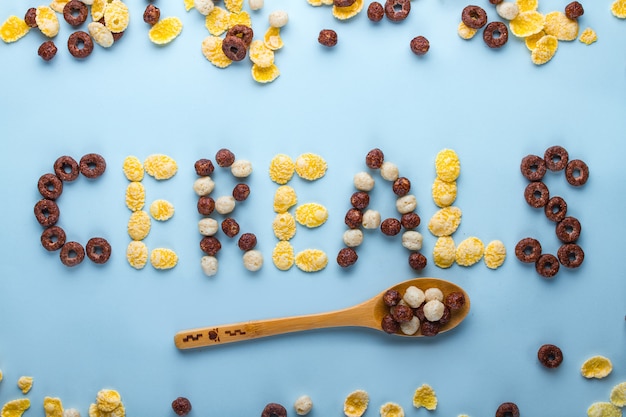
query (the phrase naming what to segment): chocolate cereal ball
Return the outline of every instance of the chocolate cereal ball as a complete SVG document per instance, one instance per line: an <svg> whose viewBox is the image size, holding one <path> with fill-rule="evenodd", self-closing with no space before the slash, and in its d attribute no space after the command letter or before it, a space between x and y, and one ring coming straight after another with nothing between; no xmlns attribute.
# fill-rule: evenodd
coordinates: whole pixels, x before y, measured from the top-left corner
<svg viewBox="0 0 626 417"><path fill-rule="evenodd" d="M345 268L355 264L358 259L358 256L356 252L353 248L345 247L347 248L342 248L339 252L337 256L337 262L340 267Z"/></svg>
<svg viewBox="0 0 626 417"><path fill-rule="evenodd" d="M418 56L425 55L428 51L430 46L428 39L423 36L417 36L412 39L410 43L410 48L413 53Z"/></svg>
<svg viewBox="0 0 626 417"><path fill-rule="evenodd" d="M374 22L379 22L384 16L384 8L382 4L376 1L373 1L373 2L369 4L367 11L367 15L369 19L370 20Z"/></svg>
<svg viewBox="0 0 626 417"><path fill-rule="evenodd" d="M214 171L214 166L211 160L207 159L200 159L195 162L194 167L197 175L201 177L210 176Z"/></svg>
<svg viewBox="0 0 626 417"><path fill-rule="evenodd" d="M144 22L152 26L154 26L160 19L160 9L152 4L149 4L144 11L143 18Z"/></svg>
<svg viewBox="0 0 626 417"><path fill-rule="evenodd" d="M417 270L421 270L426 267L427 263L427 258L422 254L418 252L414 252L409 255L409 264L412 269Z"/></svg>
<svg viewBox="0 0 626 417"><path fill-rule="evenodd" d="M322 45L328 47L334 47L337 43L338 39L337 34L334 30L328 29L324 29L320 31L318 38L318 42Z"/></svg>
<svg viewBox="0 0 626 417"><path fill-rule="evenodd" d="M38 50L38 55L45 61L49 61L54 58L58 50L56 46L52 40L48 40L48 41L43 42L40 46Z"/></svg>
<svg viewBox="0 0 626 417"><path fill-rule="evenodd" d="M250 193L250 189L248 185L246 184L240 183L235 186L233 190L232 194L235 199L235 200L240 202L246 200L248 197Z"/></svg>
<svg viewBox="0 0 626 417"><path fill-rule="evenodd" d="M235 155L229 150L224 148L219 150L216 154L215 159L218 166L223 167L229 167L233 164L235 160Z"/></svg>
<svg viewBox="0 0 626 417"><path fill-rule="evenodd" d="M365 158L365 162L368 168L373 169L380 169L384 161L384 155L381 149L376 148L369 151Z"/></svg>
<svg viewBox="0 0 626 417"><path fill-rule="evenodd" d="M172 408L175 413L180 416L184 416L186 415L191 411L192 407L190 402L187 398L183 397L179 397L173 401L172 404Z"/></svg>
<svg viewBox="0 0 626 417"><path fill-rule="evenodd" d="M243 251L253 250L257 243L257 239L254 233L245 233L240 236L240 237L238 241L238 247Z"/></svg>

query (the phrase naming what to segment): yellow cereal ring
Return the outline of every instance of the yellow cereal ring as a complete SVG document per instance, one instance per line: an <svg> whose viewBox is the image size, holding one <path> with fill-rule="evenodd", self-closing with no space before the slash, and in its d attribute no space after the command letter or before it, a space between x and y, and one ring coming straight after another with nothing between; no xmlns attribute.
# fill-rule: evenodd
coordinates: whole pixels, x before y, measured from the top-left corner
<svg viewBox="0 0 626 417"><path fill-rule="evenodd" d="M214 9L206 16L205 21L205 25L211 35L217 36L221 35L228 30L229 26L230 17L230 13L226 10L220 7L214 7Z"/></svg>
<svg viewBox="0 0 626 417"><path fill-rule="evenodd" d="M242 11L243 5L243 0L225 0L224 2L224 6L225 6L227 10L233 13L239 13Z"/></svg>
<svg viewBox="0 0 626 417"><path fill-rule="evenodd" d="M339 20L346 20L351 18L355 16L360 13L363 8L364 3L363 0L356 0L352 5L345 7L341 7L333 5L332 12L333 16Z"/></svg>
<svg viewBox="0 0 626 417"><path fill-rule="evenodd" d="M463 39L468 40L474 37L478 30L473 28L471 28L461 21L458 26L457 28L457 32L459 36Z"/></svg>
<svg viewBox="0 0 626 417"><path fill-rule="evenodd" d="M186 11L190 11L193 7L194 9L194 0L184 0L184 6Z"/></svg>
<svg viewBox="0 0 626 417"><path fill-rule="evenodd" d="M438 401L436 394L433 388L427 384L424 384L419 387L416 390L413 397L413 403L414 407L418 408L423 407L428 410L436 410Z"/></svg>
<svg viewBox="0 0 626 417"><path fill-rule="evenodd" d="M126 252L127 260L132 267L136 269L142 269L146 265L148 258L148 249L144 242L138 241L131 241L128 246Z"/></svg>
<svg viewBox="0 0 626 417"><path fill-rule="evenodd" d="M102 47L107 48L112 46L114 42L114 38L112 33L110 29L106 26L101 23L97 22L90 22L87 27L89 33L96 43Z"/></svg>
<svg viewBox="0 0 626 417"><path fill-rule="evenodd" d="M296 204L297 204L297 196L295 191L291 186L284 185L277 188L275 192L274 199L273 207L275 212L279 213L283 213Z"/></svg>
<svg viewBox="0 0 626 417"><path fill-rule="evenodd" d="M616 0L612 3L611 7L611 11L614 16L622 19L626 18L626 0Z"/></svg>
<svg viewBox="0 0 626 417"><path fill-rule="evenodd" d="M173 204L166 200L159 199L152 202L150 206L150 213L155 220L161 221L165 221L171 218L174 214L175 210Z"/></svg>
<svg viewBox="0 0 626 417"><path fill-rule="evenodd" d="M356 390L349 394L344 401L344 414L348 417L360 417L364 414L368 407L369 401L369 395L366 391L362 390Z"/></svg>
<svg viewBox="0 0 626 417"><path fill-rule="evenodd" d="M304 153L297 158L295 162L295 172L302 178L311 181L319 179L325 175L327 168L327 161L319 155L311 153Z"/></svg>
<svg viewBox="0 0 626 417"><path fill-rule="evenodd" d="M538 0L516 0L516 3L520 12L533 11L537 10L538 6Z"/></svg>
<svg viewBox="0 0 626 417"><path fill-rule="evenodd" d="M321 250L317 249L306 249L296 254L295 259L295 265L301 270L305 272L315 272L319 271L323 269L327 266L328 262L328 258L325 252Z"/></svg>
<svg viewBox="0 0 626 417"><path fill-rule="evenodd" d="M121 395L116 390L110 389L102 389L97 393L96 398L96 405L99 410L103 412L111 412L120 406L121 402Z"/></svg>
<svg viewBox="0 0 626 417"><path fill-rule="evenodd" d="M280 270L284 271L290 269L293 265L295 261L294 250L290 243L287 241L281 241L276 244L272 254L272 259L275 266Z"/></svg>
<svg viewBox="0 0 626 417"><path fill-rule="evenodd" d="M149 31L148 35L150 40L154 43L160 45L168 44L178 37L182 31L183 27L182 21L176 17L167 17L157 22Z"/></svg>
<svg viewBox="0 0 626 417"><path fill-rule="evenodd" d="M144 168L146 173L158 180L164 180L173 177L177 171L177 164L175 160L167 155L159 154L154 154L147 157L144 162Z"/></svg>
<svg viewBox="0 0 626 417"><path fill-rule="evenodd" d="M43 406L45 413L45 417L63 417L63 408L61 400L58 398L49 397L45 396L43 402Z"/></svg>
<svg viewBox="0 0 626 417"><path fill-rule="evenodd" d="M545 21L545 16L537 11L529 11L525 12L521 12L513 19L509 23L511 33L517 37L524 38L537 33L544 29Z"/></svg>
<svg viewBox="0 0 626 417"><path fill-rule="evenodd" d="M555 36L550 35L546 35L541 38L537 43L535 48L531 53L531 59L534 64L539 65L545 64L551 60L555 54L558 48L558 41Z"/></svg>
<svg viewBox="0 0 626 417"><path fill-rule="evenodd" d="M203 40L202 45L202 52L206 59L210 62L215 66L219 68L225 68L229 66L233 61L228 58L224 53L222 49L222 45L223 41L221 37L211 35Z"/></svg>
<svg viewBox="0 0 626 417"><path fill-rule="evenodd" d="M437 238L436 242L433 249L433 258L434 264L440 268L449 268L454 264L456 256L456 246L454 241L452 237L448 236L442 236Z"/></svg>
<svg viewBox="0 0 626 417"><path fill-rule="evenodd" d="M70 1L68 0L52 0L50 4L49 5L51 9L58 13L63 13L64 6Z"/></svg>
<svg viewBox="0 0 626 417"><path fill-rule="evenodd" d="M439 210L433 215L429 221L428 228L431 233L436 236L448 236L453 234L457 229L461 221L462 212L458 207L452 206L446 207Z"/></svg>
<svg viewBox="0 0 626 417"><path fill-rule="evenodd" d="M316 203L306 203L296 208L295 213L295 218L298 223L307 227L312 228L318 227L325 223L328 217L328 213L327 209L323 205Z"/></svg>
<svg viewBox="0 0 626 417"><path fill-rule="evenodd" d="M126 30L128 26L130 17L128 6L120 0L107 0L108 3L104 11L104 18L106 23L106 27L113 33L120 33Z"/></svg>
<svg viewBox="0 0 626 417"><path fill-rule="evenodd" d="M139 159L135 156L129 156L124 159L122 168L124 173L126 177L129 181L142 181L144 174L144 170L143 165Z"/></svg>
<svg viewBox="0 0 626 417"><path fill-rule="evenodd" d="M27 398L22 398L18 399L12 400L4 404L0 413L0 417L21 417L26 410L30 408L30 400Z"/></svg>
<svg viewBox="0 0 626 417"><path fill-rule="evenodd" d="M127 229L129 236L134 240L143 240L150 233L151 223L149 215L144 211L136 211L132 213L128 222Z"/></svg>
<svg viewBox="0 0 626 417"><path fill-rule="evenodd" d="M597 355L599 356L594 356L586 360L581 367L581 374L586 378L593 378L600 379L605 377L609 375L612 371L613 367L611 361L607 358L603 356Z"/></svg>
<svg viewBox="0 0 626 417"><path fill-rule="evenodd" d="M152 265L155 269L165 270L175 267L178 261L178 256L173 250L165 248L156 248L151 251L150 257L150 261Z"/></svg>
<svg viewBox="0 0 626 417"><path fill-rule="evenodd" d="M435 168L436 174L442 181L451 182L456 180L460 173L460 162L458 156L454 150L448 149L443 149L436 155L435 162Z"/></svg>
<svg viewBox="0 0 626 417"><path fill-rule="evenodd" d="M274 64L274 51L268 48L263 41L259 40L253 40L249 48L249 57L252 62L260 68L266 68ZM292 177L290 176L287 181ZM292 169L292 175L293 173L293 167Z"/></svg>
<svg viewBox="0 0 626 417"><path fill-rule="evenodd" d="M277 50L283 48L284 44L280 35L280 28L274 27L269 27L264 36L264 42L267 47L272 50Z"/></svg>
<svg viewBox="0 0 626 417"><path fill-rule="evenodd" d="M256 82L263 83L268 83L274 81L281 74L277 66L273 64L267 67L261 67L253 63L251 71L252 77Z"/></svg>
<svg viewBox="0 0 626 417"><path fill-rule="evenodd" d="M482 241L476 237L468 237L459 243L456 248L455 257L457 264L463 266L470 266L476 263L482 259L484 254L484 245Z"/></svg>
<svg viewBox="0 0 626 417"><path fill-rule="evenodd" d="M608 402L596 402L589 407L587 411L587 417L622 417L622 413L621 409Z"/></svg>
<svg viewBox="0 0 626 417"><path fill-rule="evenodd" d="M247 11L236 13L231 13L228 18L228 29L236 25L243 25L248 27L252 26L251 18Z"/></svg>
<svg viewBox="0 0 626 417"><path fill-rule="evenodd" d="M278 184L285 184L292 178L295 171L295 165L292 159L287 155L283 154L275 155L270 162L269 173L270 179ZM255 43L259 44L267 51L271 52L273 56L273 51L267 49L261 41L256 40L251 43L250 52L251 58L252 60L253 46Z"/></svg>
<svg viewBox="0 0 626 417"><path fill-rule="evenodd" d="M387 402L380 407L380 417L404 417L404 411L402 407L398 404L391 402Z"/></svg>
<svg viewBox="0 0 626 417"><path fill-rule="evenodd" d="M622 407L626 406L626 382L622 382L614 386L611 391L610 396L610 402L614 405L618 407Z"/></svg>
<svg viewBox="0 0 626 417"><path fill-rule="evenodd" d="M589 45L597 41L597 36L596 32L592 29L591 28L588 28L584 29L579 38L580 42L585 43L583 44Z"/></svg>
<svg viewBox="0 0 626 417"><path fill-rule="evenodd" d="M537 33L538 34L531 35L525 38L525 44L529 51L531 51L535 49L538 41L546 34L543 30Z"/></svg>
<svg viewBox="0 0 626 417"><path fill-rule="evenodd" d="M437 177L434 181L432 187L432 197L435 204L440 207L445 207L449 206L453 204L456 198L457 194L457 188L456 181L446 182Z"/></svg>
<svg viewBox="0 0 626 417"><path fill-rule="evenodd" d="M273 231L275 235L279 240L284 241L288 241L295 235L296 231L296 225L294 217L290 213L285 212L277 214L272 224Z"/></svg>
<svg viewBox="0 0 626 417"><path fill-rule="evenodd" d="M126 202L126 206L133 212L141 210L144 206L145 202L145 189L141 182L133 181L127 187L126 192L126 196L125 200Z"/></svg>
<svg viewBox="0 0 626 417"><path fill-rule="evenodd" d="M484 255L484 261L487 267L491 269L495 269L501 266L504 262L506 258L506 249L504 243L499 240L494 240L489 242L485 248Z"/></svg>
<svg viewBox="0 0 626 417"><path fill-rule="evenodd" d="M91 7L91 14L93 21L98 21L104 17L104 13L106 8L108 4L108 0L94 0Z"/></svg>
<svg viewBox="0 0 626 417"><path fill-rule="evenodd" d="M35 19L38 27L42 33L46 36L51 38L54 37L58 34L60 26L58 19L55 12L51 8L47 6L40 6L36 8L36 17Z"/></svg>
<svg viewBox="0 0 626 417"><path fill-rule="evenodd" d="M548 35L552 35L561 41L571 41L577 39L579 28L578 21L575 19L569 19L562 11L554 11L546 14L545 19L544 32Z"/></svg>
<svg viewBox="0 0 626 417"><path fill-rule="evenodd" d="M13 15L7 18L0 27L0 37L5 43L9 43L14 42L18 40L27 34L30 30L30 28L23 19Z"/></svg>

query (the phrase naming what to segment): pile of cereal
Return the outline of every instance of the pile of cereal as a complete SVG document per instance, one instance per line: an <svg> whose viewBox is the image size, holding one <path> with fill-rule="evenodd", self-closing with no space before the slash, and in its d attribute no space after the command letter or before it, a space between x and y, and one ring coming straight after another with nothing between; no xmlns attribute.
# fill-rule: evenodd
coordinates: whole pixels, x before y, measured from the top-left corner
<svg viewBox="0 0 626 417"><path fill-rule="evenodd" d="M348 417L360 417L364 415L369 405L369 395L367 391L359 389L348 394L344 401L344 414ZM429 384L423 384L415 390L412 401L415 408L424 408L430 411L436 410L438 401L434 390ZM380 406L379 411L381 417L400 417L404 416L404 409L398 403L392 402L386 402Z"/></svg>
<svg viewBox="0 0 626 417"><path fill-rule="evenodd" d="M581 234L581 225L578 219L568 214L568 206L565 200L559 196L551 196L547 185L542 181L547 171L556 172L564 171L567 182L574 187L580 187L587 182L589 175L589 169L585 162L579 159L570 160L567 150L560 146L550 146L544 153L543 157L531 154L524 157L521 162L520 167L521 173L529 182L524 191L524 198L531 207L542 209L549 220L555 223L556 236L562 243L556 254L544 253L541 244L537 239L530 237L523 238L517 244L515 250L516 257L523 263L533 263L538 274L546 278L552 278L558 273L560 264L568 268L577 268L583 263L584 255L582 248L576 243Z"/></svg>

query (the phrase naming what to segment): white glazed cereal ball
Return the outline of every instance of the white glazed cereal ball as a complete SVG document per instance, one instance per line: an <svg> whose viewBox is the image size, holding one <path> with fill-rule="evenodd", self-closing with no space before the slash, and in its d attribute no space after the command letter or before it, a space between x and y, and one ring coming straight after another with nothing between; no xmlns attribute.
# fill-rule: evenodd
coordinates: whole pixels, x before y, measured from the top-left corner
<svg viewBox="0 0 626 417"><path fill-rule="evenodd" d="M313 404L311 398L307 395L303 395L296 399L295 403L294 404L294 408L297 414L300 415L304 415L308 414L311 410L313 406Z"/></svg>
<svg viewBox="0 0 626 417"><path fill-rule="evenodd" d="M203 256L201 259L201 267L205 275L209 276L213 276L217 273L218 269L218 261L216 257L206 255L208 256Z"/></svg>
<svg viewBox="0 0 626 417"><path fill-rule="evenodd" d="M215 184L213 180L208 176L204 176L206 177L201 177L195 180L194 185L193 183L193 188L197 195L202 196L206 196L210 194L214 190Z"/></svg>
<svg viewBox="0 0 626 417"><path fill-rule="evenodd" d="M206 236L213 236L218 230L218 223L215 219L211 218L202 218L198 223L198 228L201 235Z"/></svg>
<svg viewBox="0 0 626 417"><path fill-rule="evenodd" d="M70 409L64 409L63 412L63 417L81 417L81 415L79 411L77 409L73 408L68 408Z"/></svg>
<svg viewBox="0 0 626 417"><path fill-rule="evenodd" d="M427 302L424 306L423 310L425 318L430 321L438 321L443 316L444 312L444 304L438 300L434 299Z"/></svg>
<svg viewBox="0 0 626 417"><path fill-rule="evenodd" d="M262 268L263 262L263 257L260 251L255 249L244 252L243 259L244 267L248 270L253 272L257 271Z"/></svg>
<svg viewBox="0 0 626 417"><path fill-rule="evenodd" d="M496 5L496 11L498 15L504 19L509 20L513 20L519 13L519 6L514 2L504 1Z"/></svg>
<svg viewBox="0 0 626 417"><path fill-rule="evenodd" d="M344 232L343 237L343 241L346 246L351 247L357 247L362 243L363 239L363 232L359 229L349 229Z"/></svg>
<svg viewBox="0 0 626 417"><path fill-rule="evenodd" d="M371 191L375 185L375 181L373 177L369 173L365 172L360 172L355 175L353 180L355 188L360 191Z"/></svg>
<svg viewBox="0 0 626 417"><path fill-rule="evenodd" d="M395 181L399 176L399 170L396 164L389 162L385 161L387 162L383 162L382 167L381 165L380 171L382 178L388 181Z"/></svg>
<svg viewBox="0 0 626 417"><path fill-rule="evenodd" d="M412 308L418 308L425 300L425 293L420 289L414 286L409 286L406 290L402 300L409 306Z"/></svg>
<svg viewBox="0 0 626 417"><path fill-rule="evenodd" d="M214 4L212 0L194 0L194 6L198 11L200 13L205 16L209 14L213 11L214 7Z"/></svg>
<svg viewBox="0 0 626 417"><path fill-rule="evenodd" d="M396 209L400 214L404 214L412 212L417 208L417 201L415 195L404 195L406 196L399 197L396 201Z"/></svg>
<svg viewBox="0 0 626 417"><path fill-rule="evenodd" d="M251 10L260 10L264 5L264 0L249 0L249 6Z"/></svg>
<svg viewBox="0 0 626 417"><path fill-rule="evenodd" d="M379 212L373 209L369 209L363 213L362 224L365 229L376 229L380 226L381 220L381 216Z"/></svg>
<svg viewBox="0 0 626 417"><path fill-rule="evenodd" d="M269 16L269 22L270 26L276 28L280 28L284 26L288 23L288 13L285 11L281 10L278 10L271 12Z"/></svg>
<svg viewBox="0 0 626 417"><path fill-rule="evenodd" d="M231 166L231 174L237 178L244 178L249 176L252 172L252 165L250 161L246 160L235 160Z"/></svg>
<svg viewBox="0 0 626 417"><path fill-rule="evenodd" d="M419 318L417 316L413 316L411 320L407 322L404 322L400 323L400 328L403 334L410 335L414 335L419 330L420 324Z"/></svg>
<svg viewBox="0 0 626 417"><path fill-rule="evenodd" d="M220 214L226 214L230 213L234 210L236 202L233 196L219 196L215 201L215 210Z"/></svg>
<svg viewBox="0 0 626 417"><path fill-rule="evenodd" d="M422 249L423 238L422 234L416 231L407 231L402 234L402 246L412 251L418 251Z"/></svg>
<svg viewBox="0 0 626 417"><path fill-rule="evenodd" d="M434 287L430 288L428 288L425 292L425 298L427 302L432 300L443 301L443 295L442 291L438 288Z"/></svg>

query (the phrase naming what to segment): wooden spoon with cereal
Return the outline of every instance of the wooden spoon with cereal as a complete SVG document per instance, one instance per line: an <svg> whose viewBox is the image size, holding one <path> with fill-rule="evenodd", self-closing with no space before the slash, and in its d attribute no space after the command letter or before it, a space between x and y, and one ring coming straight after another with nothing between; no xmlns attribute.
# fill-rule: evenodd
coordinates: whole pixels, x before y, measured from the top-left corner
<svg viewBox="0 0 626 417"><path fill-rule="evenodd" d="M466 292L456 284L436 278L415 278L393 286L370 299L359 304L343 309L322 313L244 322L191 329L178 332L173 339L178 349L187 349L214 346L223 344L300 331L336 327L365 327L400 336L413 337L432 336L449 331L459 325L467 315L470 309L470 299Z"/></svg>

